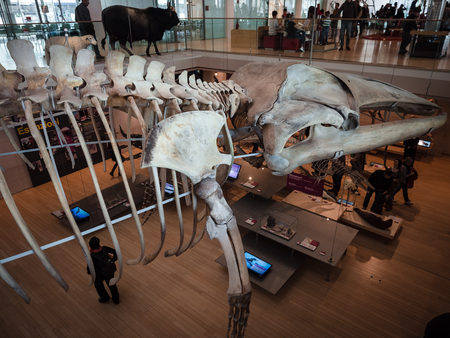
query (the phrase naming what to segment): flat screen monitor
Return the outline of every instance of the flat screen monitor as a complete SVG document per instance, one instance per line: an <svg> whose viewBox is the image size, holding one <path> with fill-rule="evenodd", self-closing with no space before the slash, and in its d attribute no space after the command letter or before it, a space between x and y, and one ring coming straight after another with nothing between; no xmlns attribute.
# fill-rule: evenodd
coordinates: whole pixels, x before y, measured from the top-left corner
<svg viewBox="0 0 450 338"><path fill-rule="evenodd" d="M345 200L346 199L341 200L343 199L339 198L338 201L339 204L343 204L351 206L355 205L354 204L354 202Z"/></svg>
<svg viewBox="0 0 450 338"><path fill-rule="evenodd" d="M241 165L240 165L233 163L228 177L233 180L237 179L241 168Z"/></svg>
<svg viewBox="0 0 450 338"><path fill-rule="evenodd" d="M419 146L427 148L430 148L431 144L431 141L419 140L418 145Z"/></svg>
<svg viewBox="0 0 450 338"><path fill-rule="evenodd" d="M76 222L79 223L87 220L90 218L90 214L84 210L77 206L71 209L71 212Z"/></svg>
<svg viewBox="0 0 450 338"><path fill-rule="evenodd" d="M269 270L272 266L273 265L252 254L248 252L244 252L247 264L249 271L261 277L265 276Z"/></svg>
<svg viewBox="0 0 450 338"><path fill-rule="evenodd" d="M166 183L165 186L165 192L169 194L173 194L174 192L174 188L172 184Z"/></svg>

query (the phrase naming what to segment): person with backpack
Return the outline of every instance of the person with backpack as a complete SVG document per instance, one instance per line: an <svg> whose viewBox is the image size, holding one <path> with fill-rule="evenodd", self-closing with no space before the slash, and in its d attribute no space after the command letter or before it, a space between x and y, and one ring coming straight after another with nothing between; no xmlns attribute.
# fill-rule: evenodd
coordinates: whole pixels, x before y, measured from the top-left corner
<svg viewBox="0 0 450 338"><path fill-rule="evenodd" d="M95 271L96 276L94 284L98 294L101 297L97 300L101 303L105 303L108 302L110 298L112 298L114 304L119 304L119 295L117 286L108 284L114 276L116 269L115 261L117 260L116 250L107 246L101 246L98 238L94 236L89 240L90 251ZM111 293L111 297L109 295L104 286L104 281L107 284ZM90 274L89 266L86 273Z"/></svg>
<svg viewBox="0 0 450 338"><path fill-rule="evenodd" d="M405 205L413 205L413 204L409 199L408 193L408 189L412 188L414 184L414 179L415 181L418 177L417 171L412 167L413 161L412 157L407 157L404 161L403 163L405 176L405 180L395 192L394 195L400 191L401 189L403 193L404 201Z"/></svg>

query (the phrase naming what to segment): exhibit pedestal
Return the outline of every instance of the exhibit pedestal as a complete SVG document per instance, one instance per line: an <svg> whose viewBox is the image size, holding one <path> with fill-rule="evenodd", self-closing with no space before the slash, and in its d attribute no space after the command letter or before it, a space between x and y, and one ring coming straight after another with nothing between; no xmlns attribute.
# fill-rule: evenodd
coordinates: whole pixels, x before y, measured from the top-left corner
<svg viewBox="0 0 450 338"><path fill-rule="evenodd" d="M239 200L231 205L234 214L238 225L257 234L259 238L264 237L292 249L292 253L298 252L311 257L330 266L326 280L329 280L330 270L332 266L336 266L345 254L348 247L358 232L358 230L298 208L290 205L273 200L247 194ZM298 224L295 235L289 240L283 239L269 232L262 230L260 221L261 217L268 209L275 209L276 211L298 219ZM319 243L317 251L309 249L300 245L307 237ZM246 222L251 219L258 222ZM267 261L271 262L270 257L267 257Z"/></svg>
<svg viewBox="0 0 450 338"><path fill-rule="evenodd" d="M266 261L272 265L266 276L260 277L249 272L251 282L257 285L273 294L276 294L298 268L304 260L305 256L299 253L293 254L289 249L282 245L253 233L249 233L242 239L245 251L246 251ZM227 267L225 256L223 255L216 259L216 262L226 267Z"/></svg>
<svg viewBox="0 0 450 338"><path fill-rule="evenodd" d="M102 194L106 204L107 204L109 216L113 219L130 211L130 205L125 198L127 195L123 183L121 182L102 190ZM105 222L96 193L76 202L71 204L71 207L79 207L90 214L90 218L78 224L80 231L85 231L95 227ZM138 174L134 183L131 182L131 178L128 178L129 185L133 196L134 201L137 206L143 201L145 186L143 183L149 178L144 175ZM56 217L64 224L69 227L71 226L68 220L65 216L58 213L61 210L58 210L51 213Z"/></svg>

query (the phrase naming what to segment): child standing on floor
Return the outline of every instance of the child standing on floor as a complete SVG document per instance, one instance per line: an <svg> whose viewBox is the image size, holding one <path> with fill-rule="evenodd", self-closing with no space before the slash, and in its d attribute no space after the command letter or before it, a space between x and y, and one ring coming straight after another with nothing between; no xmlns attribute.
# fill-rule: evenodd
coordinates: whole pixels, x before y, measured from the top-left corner
<svg viewBox="0 0 450 338"><path fill-rule="evenodd" d="M330 12L328 11L325 12L325 16L322 20L322 25L321 23L322 29L322 36L321 43L322 45L326 45L327 43L329 31L331 25Z"/></svg>

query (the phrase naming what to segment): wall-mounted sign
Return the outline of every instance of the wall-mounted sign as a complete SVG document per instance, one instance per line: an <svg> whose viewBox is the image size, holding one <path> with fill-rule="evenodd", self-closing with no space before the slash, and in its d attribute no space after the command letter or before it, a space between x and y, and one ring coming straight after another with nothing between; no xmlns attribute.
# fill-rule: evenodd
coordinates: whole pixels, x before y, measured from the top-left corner
<svg viewBox="0 0 450 338"><path fill-rule="evenodd" d="M80 146L71 146L67 147L57 147L52 149L53 155L60 178L81 169L85 168L87 164ZM94 121L91 120L90 115L86 110L82 110L74 115L86 141L97 141L92 123L96 123L98 129L103 140L106 134L100 119L96 111L94 110ZM50 177L48 173L39 151L26 152L25 155L35 167L35 169L28 168L31 180L34 187L50 181ZM68 116L64 115L55 116L55 121L62 133L67 144L79 143L78 139ZM31 134L28 124L23 124L15 128L23 150L37 148L36 142ZM60 146L63 142L52 121L48 117L44 121L49 140L51 146ZM101 161L101 155L97 144L92 144L88 146L94 164ZM44 126L38 120L37 127L44 138ZM72 166L69 150L72 154L72 156L75 160L75 169ZM35 117L39 117L38 113Z"/></svg>
<svg viewBox="0 0 450 338"><path fill-rule="evenodd" d="M322 197L323 195L324 184L324 180L319 180L315 178L295 173L287 174L287 188L300 191L312 195Z"/></svg>

